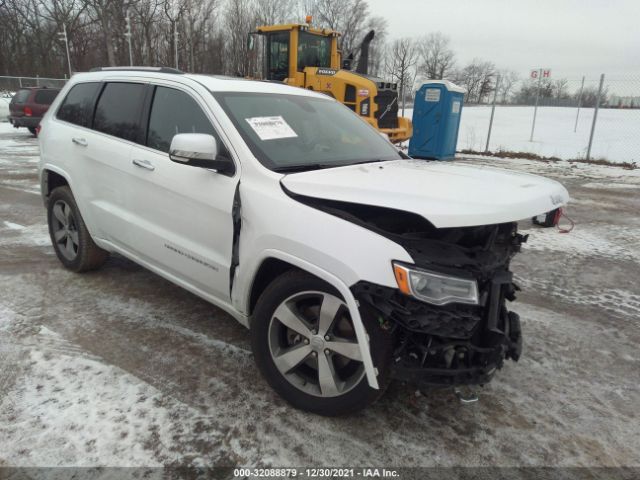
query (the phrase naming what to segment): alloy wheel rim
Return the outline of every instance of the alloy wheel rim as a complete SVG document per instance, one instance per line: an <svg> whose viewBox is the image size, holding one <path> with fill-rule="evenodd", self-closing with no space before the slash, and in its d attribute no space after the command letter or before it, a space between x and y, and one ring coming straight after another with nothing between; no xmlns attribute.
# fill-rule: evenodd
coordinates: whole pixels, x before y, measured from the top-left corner
<svg viewBox="0 0 640 480"><path fill-rule="evenodd" d="M287 381L300 390L310 395L327 398L344 395L358 385L365 375L364 366L350 316L345 302L333 295L318 291L306 291L295 294L283 301L274 312L270 321L268 332L268 338L270 353L275 366Z"/></svg>
<svg viewBox="0 0 640 480"><path fill-rule="evenodd" d="M78 256L79 242L79 236L75 217L71 208L67 203L62 200L55 201L52 211L52 225L53 239L58 251L69 261L73 261Z"/></svg>

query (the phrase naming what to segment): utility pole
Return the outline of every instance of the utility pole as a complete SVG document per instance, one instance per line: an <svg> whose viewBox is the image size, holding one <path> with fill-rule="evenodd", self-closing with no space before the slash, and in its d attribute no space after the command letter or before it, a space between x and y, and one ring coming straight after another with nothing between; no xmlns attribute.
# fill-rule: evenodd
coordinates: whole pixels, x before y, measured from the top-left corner
<svg viewBox="0 0 640 480"><path fill-rule="evenodd" d="M578 100L577 106L576 121L575 119L574 134L577 130L578 122L581 105L583 91L585 79L585 76L583 76L580 90Z"/></svg>
<svg viewBox="0 0 640 480"><path fill-rule="evenodd" d="M126 17L126 31L124 35L128 40L130 66L133 66L132 47L132 38L131 40L132 35L130 17L130 10L131 9L127 8Z"/></svg>
<svg viewBox="0 0 640 480"><path fill-rule="evenodd" d="M69 74L70 78L72 76L72 72L70 60L69 46L67 33L66 28L66 24L63 23L63 30L62 32L58 32L58 37L62 40L64 40L66 48L66 53L68 66Z"/></svg>
<svg viewBox="0 0 640 480"><path fill-rule="evenodd" d="M175 62L176 64L174 68L179 69L178 62L178 20L176 16L176 20L174 24L174 33L175 53Z"/></svg>
<svg viewBox="0 0 640 480"><path fill-rule="evenodd" d="M540 68L538 72L538 81L536 93L536 99L535 103L533 120L532 125L530 140L532 143L534 133L537 113L541 83L542 77L542 68Z"/></svg>
<svg viewBox="0 0 640 480"><path fill-rule="evenodd" d="M598 92L596 102L592 123L588 146L586 155L586 159L589 160L591 159L591 154L592 146L597 120L598 113L600 105L605 75L601 74Z"/></svg>
<svg viewBox="0 0 640 480"><path fill-rule="evenodd" d="M498 75L496 81L493 100L489 125L485 150L485 152L489 152L489 145L491 134L494 117L495 110L498 91L500 84L501 77L502 76Z"/></svg>

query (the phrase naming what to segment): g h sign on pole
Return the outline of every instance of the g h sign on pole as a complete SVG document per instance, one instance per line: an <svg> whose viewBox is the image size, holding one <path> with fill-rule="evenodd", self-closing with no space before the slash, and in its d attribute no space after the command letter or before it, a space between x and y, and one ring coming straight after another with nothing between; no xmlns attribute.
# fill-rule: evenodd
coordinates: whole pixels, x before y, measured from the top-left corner
<svg viewBox="0 0 640 480"><path fill-rule="evenodd" d="M538 80L537 84L535 105L534 109L534 113L531 132L530 139L532 143L534 133L538 107L540 90L542 78L550 78L551 74L551 70L547 69L539 68L541 69L532 70L530 74L530 78Z"/></svg>

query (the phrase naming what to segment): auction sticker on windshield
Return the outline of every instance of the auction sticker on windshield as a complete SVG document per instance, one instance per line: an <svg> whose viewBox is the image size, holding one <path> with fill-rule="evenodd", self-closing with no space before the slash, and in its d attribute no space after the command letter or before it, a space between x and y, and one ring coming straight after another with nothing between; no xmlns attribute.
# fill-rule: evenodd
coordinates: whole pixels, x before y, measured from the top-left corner
<svg viewBox="0 0 640 480"><path fill-rule="evenodd" d="M257 117L247 118L246 120L262 141L268 140L288 138L292 138L297 137L297 134L281 116L272 116L270 117Z"/></svg>

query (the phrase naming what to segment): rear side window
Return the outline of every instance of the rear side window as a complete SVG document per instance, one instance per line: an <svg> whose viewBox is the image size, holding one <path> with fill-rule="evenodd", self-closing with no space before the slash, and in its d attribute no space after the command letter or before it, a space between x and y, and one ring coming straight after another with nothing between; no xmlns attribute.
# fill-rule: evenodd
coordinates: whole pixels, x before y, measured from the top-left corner
<svg viewBox="0 0 640 480"><path fill-rule="evenodd" d="M145 91L145 85L141 84L113 82L106 85L97 103L92 129L127 140L135 141L139 138L140 126L139 119Z"/></svg>
<svg viewBox="0 0 640 480"><path fill-rule="evenodd" d="M34 102L38 104L50 105L56 97L59 92L58 90L41 90L36 92Z"/></svg>
<svg viewBox="0 0 640 480"><path fill-rule="evenodd" d="M11 103L18 104L20 104L25 103L29 96L30 92L30 90L19 90L14 96Z"/></svg>
<svg viewBox="0 0 640 480"><path fill-rule="evenodd" d="M84 127L90 127L93 111L95 98L101 85L100 83L81 83L72 87L57 112L57 118Z"/></svg>
<svg viewBox="0 0 640 480"><path fill-rule="evenodd" d="M213 135L219 140L210 122L194 99L184 92L175 89L163 87L156 87L154 98L150 114L147 141L148 147L168 153L172 137L179 133L201 133Z"/></svg>

